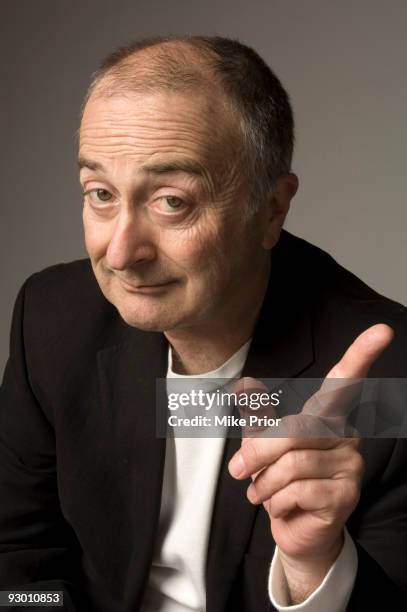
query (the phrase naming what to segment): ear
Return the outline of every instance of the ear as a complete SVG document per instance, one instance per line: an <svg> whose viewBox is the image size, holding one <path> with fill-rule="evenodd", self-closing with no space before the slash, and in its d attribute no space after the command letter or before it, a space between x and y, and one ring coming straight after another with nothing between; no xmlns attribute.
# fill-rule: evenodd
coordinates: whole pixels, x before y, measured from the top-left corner
<svg viewBox="0 0 407 612"><path fill-rule="evenodd" d="M267 212L267 216L265 230L263 237L262 246L268 250L274 247L278 240L281 232L282 227L289 210L291 200L295 195L298 189L299 182L297 176L291 172L278 177L274 190L266 204Z"/></svg>

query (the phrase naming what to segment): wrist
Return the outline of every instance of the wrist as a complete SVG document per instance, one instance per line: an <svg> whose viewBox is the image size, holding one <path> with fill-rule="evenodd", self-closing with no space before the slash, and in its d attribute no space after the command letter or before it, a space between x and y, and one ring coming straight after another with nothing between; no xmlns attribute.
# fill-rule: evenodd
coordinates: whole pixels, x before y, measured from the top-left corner
<svg viewBox="0 0 407 612"><path fill-rule="evenodd" d="M322 582L331 567L337 558L343 546L344 538L343 531L330 548L319 554L306 557L297 558L286 554L279 549L279 555L281 563L286 579L292 605L303 602L311 593L315 591Z"/></svg>

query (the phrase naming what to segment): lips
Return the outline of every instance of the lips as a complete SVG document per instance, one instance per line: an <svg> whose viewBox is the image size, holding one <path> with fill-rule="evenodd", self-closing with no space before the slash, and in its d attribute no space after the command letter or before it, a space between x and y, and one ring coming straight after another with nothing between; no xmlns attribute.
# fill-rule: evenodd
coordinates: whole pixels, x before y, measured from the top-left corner
<svg viewBox="0 0 407 612"><path fill-rule="evenodd" d="M130 283L127 281L122 280L122 282L132 288L139 289L144 288L159 287L164 286L168 284L173 281L170 281L159 283L142 284L138 284Z"/></svg>
<svg viewBox="0 0 407 612"><path fill-rule="evenodd" d="M145 288L149 288L166 286L166 285L170 284L171 281L169 281L165 283L152 284L150 285L137 285L136 288L140 289Z"/></svg>
<svg viewBox="0 0 407 612"><path fill-rule="evenodd" d="M175 281L168 281L160 283L148 284L134 284L124 280L125 279L118 278L124 287L128 290L136 292L148 291L152 291L161 289L173 283Z"/></svg>

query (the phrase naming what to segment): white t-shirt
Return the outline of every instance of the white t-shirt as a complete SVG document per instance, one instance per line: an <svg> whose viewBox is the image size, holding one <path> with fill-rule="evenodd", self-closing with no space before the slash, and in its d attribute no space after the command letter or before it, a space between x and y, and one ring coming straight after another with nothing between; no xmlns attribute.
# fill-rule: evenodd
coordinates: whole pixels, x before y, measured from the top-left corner
<svg viewBox="0 0 407 612"><path fill-rule="evenodd" d="M217 482L224 449L225 437L175 438L167 438L162 496L158 530L152 564L142 612L206 612L205 570L210 527ZM357 551L351 538L345 529L345 541L341 552L320 586L303 603L287 607L288 597L284 575L276 547L270 569L268 585L264 585L274 606L279 610L314 612L325 610L332 612L344 612L353 586L357 567ZM196 376L177 375L172 369L172 353L169 347L167 389L173 379L182 378L187 385L189 379L196 384L196 379L227 379L240 377L250 346L249 340L218 369Z"/></svg>

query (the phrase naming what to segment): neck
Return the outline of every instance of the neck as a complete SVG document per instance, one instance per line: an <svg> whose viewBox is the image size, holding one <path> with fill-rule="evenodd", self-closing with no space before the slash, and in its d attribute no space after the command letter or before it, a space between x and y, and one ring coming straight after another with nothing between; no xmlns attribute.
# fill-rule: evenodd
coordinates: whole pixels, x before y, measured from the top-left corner
<svg viewBox="0 0 407 612"><path fill-rule="evenodd" d="M212 371L217 369L231 357L239 348L249 340L252 334L250 332L238 336L214 340L212 343L207 336L198 337L197 334L190 338L182 337L170 338L166 335L172 347L172 367L174 372L185 375L197 375Z"/></svg>
<svg viewBox="0 0 407 612"><path fill-rule="evenodd" d="M179 374L190 375L199 375L217 369L224 363L242 346L252 337L254 329L261 307L267 287L269 270L253 293L246 297L245 303L239 302L226 310L217 319L213 318L207 323L194 327L174 329L164 333L172 348L173 362L173 371Z"/></svg>

